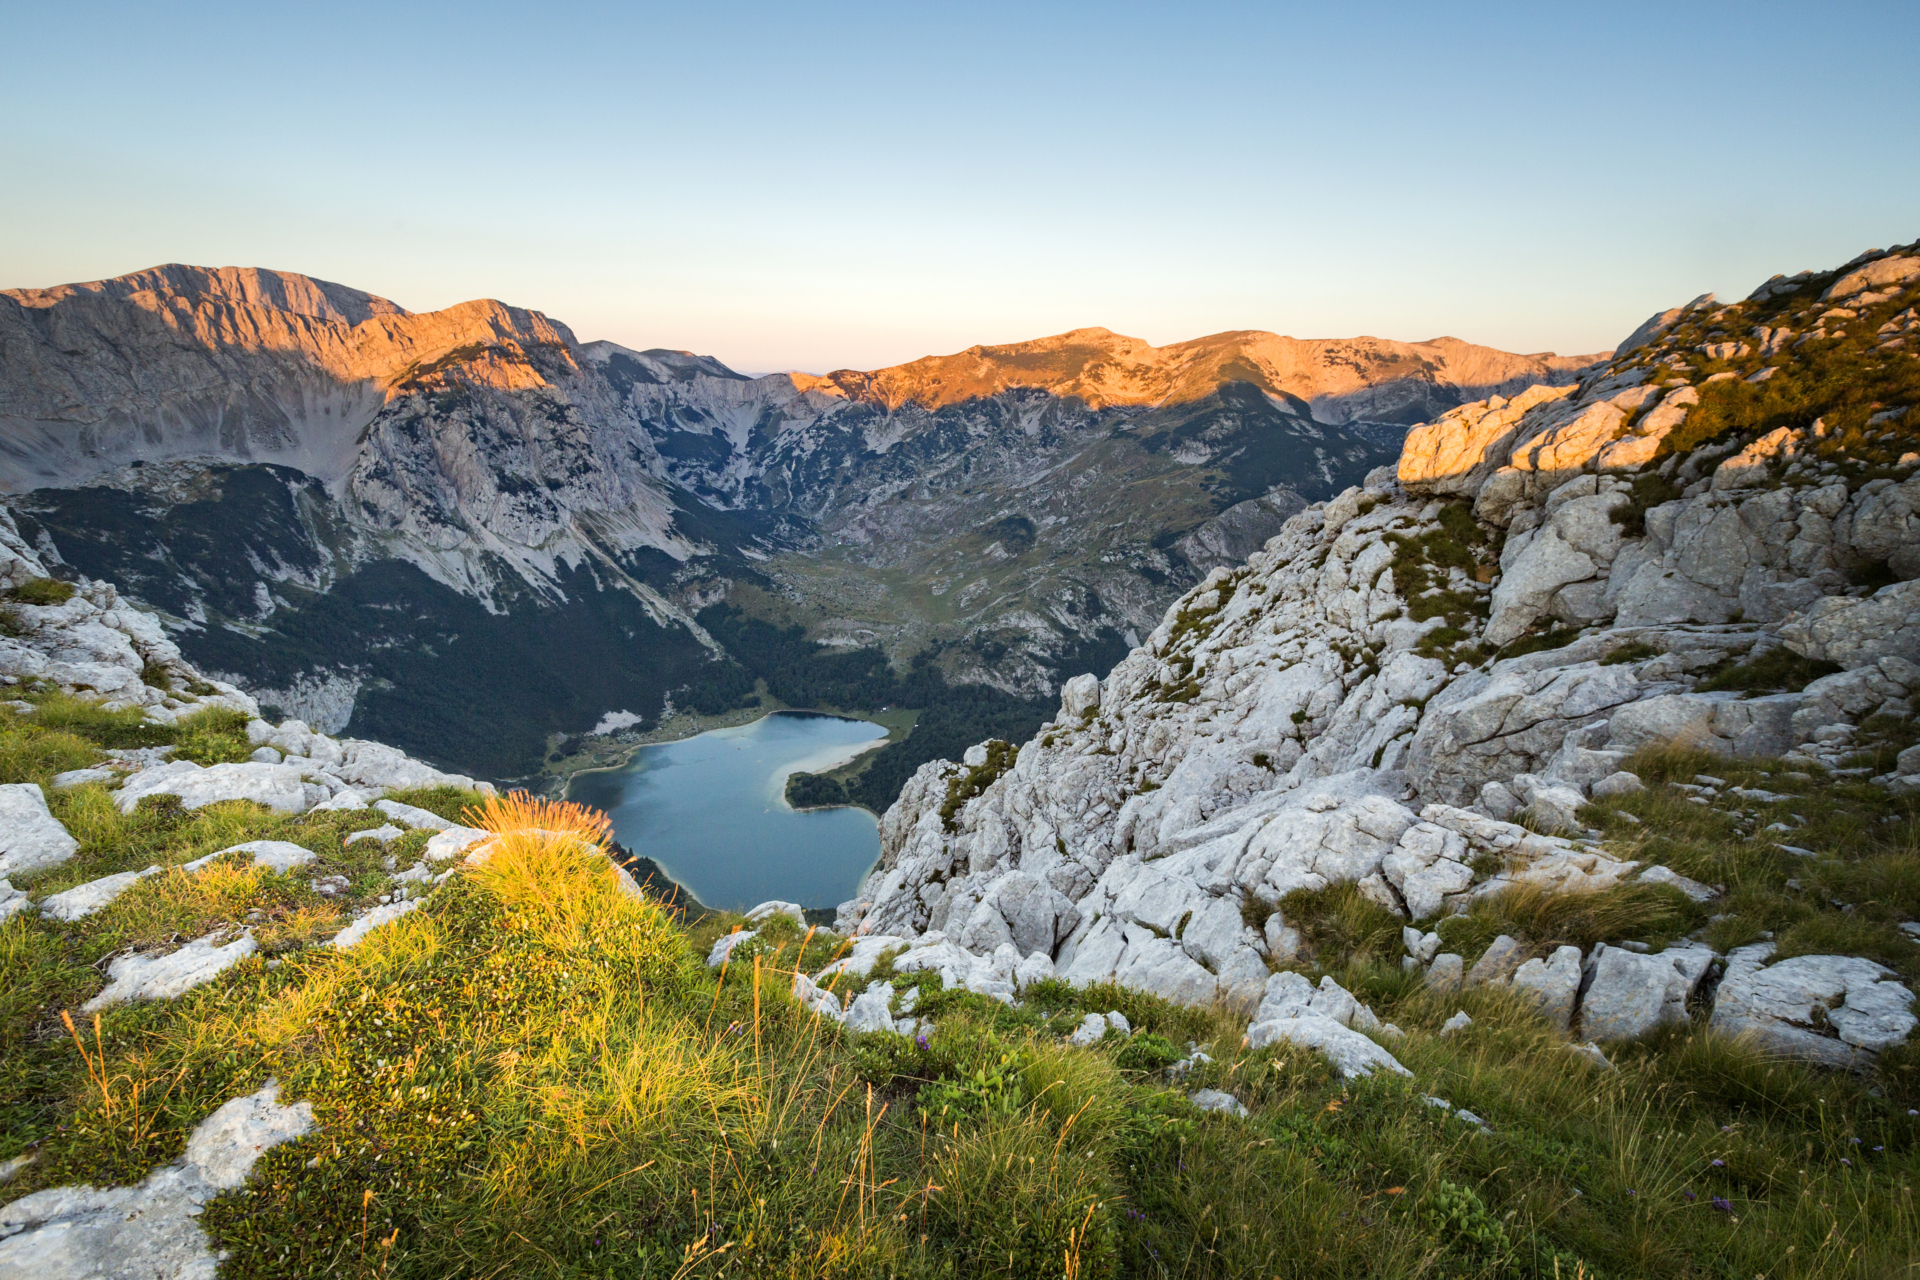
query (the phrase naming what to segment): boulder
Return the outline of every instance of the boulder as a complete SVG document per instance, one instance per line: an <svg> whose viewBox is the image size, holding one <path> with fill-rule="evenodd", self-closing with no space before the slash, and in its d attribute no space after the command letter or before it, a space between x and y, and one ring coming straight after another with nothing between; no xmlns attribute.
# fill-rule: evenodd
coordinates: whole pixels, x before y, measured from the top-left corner
<svg viewBox="0 0 1920 1280"><path fill-rule="evenodd" d="M1604 777L1592 785L1591 791L1593 798L1597 800L1617 798L1646 791L1645 785L1638 775L1629 771L1621 770Z"/></svg>
<svg viewBox="0 0 1920 1280"><path fill-rule="evenodd" d="M27 892L14 888L8 880L0 877L0 925L20 912L32 912L35 908Z"/></svg>
<svg viewBox="0 0 1920 1280"><path fill-rule="evenodd" d="M774 900L758 904L745 913L745 918L748 924L757 925L777 916L785 916L803 928L806 924L804 908L798 903Z"/></svg>
<svg viewBox="0 0 1920 1280"><path fill-rule="evenodd" d="M1687 1004L1712 962L1713 952L1703 947L1679 947L1655 954L1644 954L1604 944L1596 946L1587 966L1586 987L1579 1006L1583 1033L1602 1042L1637 1038L1663 1024L1687 1021Z"/></svg>
<svg viewBox="0 0 1920 1280"><path fill-rule="evenodd" d="M78 850L78 842L50 813L40 787L34 783L0 784L0 876L24 875L56 867L71 859Z"/></svg>
<svg viewBox="0 0 1920 1280"><path fill-rule="evenodd" d="M1410 1076L1410 1072L1388 1052L1366 1036L1319 1014L1310 1012L1296 1016L1252 1023L1247 1032L1248 1047L1257 1050L1283 1041L1319 1051L1326 1056L1343 1077L1369 1076L1378 1068Z"/></svg>
<svg viewBox="0 0 1920 1280"><path fill-rule="evenodd" d="M1189 1101L1200 1110L1211 1113L1221 1113L1237 1118L1246 1119L1251 1113L1234 1095L1215 1089L1200 1089L1189 1096Z"/></svg>
<svg viewBox="0 0 1920 1280"><path fill-rule="evenodd" d="M863 1032L893 1031L895 1027L890 1008L895 993L889 982L875 982L853 1000L846 1013L845 1024L849 1031Z"/></svg>
<svg viewBox="0 0 1920 1280"><path fill-rule="evenodd" d="M1084 1016L1081 1023L1068 1037L1069 1043L1077 1047L1090 1047L1098 1043L1104 1038L1108 1028L1107 1020L1101 1014L1089 1013Z"/></svg>
<svg viewBox="0 0 1920 1280"><path fill-rule="evenodd" d="M404 836L406 832L398 826L388 823L378 827L355 831L344 838L343 845L349 846L359 841L370 840L380 843L386 843Z"/></svg>
<svg viewBox="0 0 1920 1280"><path fill-rule="evenodd" d="M1062 712L1071 719L1079 720L1098 710L1101 698L1101 688L1099 678L1091 673L1086 673L1070 678L1061 687Z"/></svg>
<svg viewBox="0 0 1920 1280"><path fill-rule="evenodd" d="M737 930L719 937L710 949L706 962L708 967L717 969L729 961L732 953L737 947L759 936L756 930Z"/></svg>
<svg viewBox="0 0 1920 1280"><path fill-rule="evenodd" d="M1582 977L1582 955L1578 947L1563 946L1556 949L1551 957L1545 960L1537 958L1526 961L1514 973L1511 984L1515 991L1526 993L1547 1020L1563 1033L1569 1029Z"/></svg>
<svg viewBox="0 0 1920 1280"><path fill-rule="evenodd" d="M1861 668L1883 657L1896 657L1911 662L1920 661L1920 579L1892 583L1866 599L1843 596L1825 596L1802 613L1790 616L1778 630L1787 647L1811 659L1834 662L1847 669Z"/></svg>
<svg viewBox="0 0 1920 1280"><path fill-rule="evenodd" d="M1891 969L1860 957L1802 956L1768 964L1774 944L1762 943L1733 950L1728 956L1726 974L1717 990L1711 1026L1724 1034L1748 1036L1768 1050L1828 1066L1857 1068L1867 1065L1879 1051L1905 1043L1915 1029L1914 996Z"/></svg>
<svg viewBox="0 0 1920 1280"><path fill-rule="evenodd" d="M1523 955L1522 944L1515 938L1502 934L1497 937L1467 973L1465 983L1468 988L1486 985L1506 985L1521 964Z"/></svg>
<svg viewBox="0 0 1920 1280"><path fill-rule="evenodd" d="M1442 953L1435 956L1427 971L1425 984L1437 991L1458 991L1464 984L1464 958L1456 953Z"/></svg>

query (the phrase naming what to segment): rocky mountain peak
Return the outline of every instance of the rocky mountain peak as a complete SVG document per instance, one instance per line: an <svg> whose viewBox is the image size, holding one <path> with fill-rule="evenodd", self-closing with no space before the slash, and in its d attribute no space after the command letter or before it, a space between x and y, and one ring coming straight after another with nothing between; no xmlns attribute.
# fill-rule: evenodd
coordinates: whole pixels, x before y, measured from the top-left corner
<svg viewBox="0 0 1920 1280"><path fill-rule="evenodd" d="M269 269L233 267L207 268L173 262L111 279L39 289L0 290L25 307L41 309L87 295L126 302L153 312L212 303L279 311L340 324L356 325L376 316L406 316L410 312L391 301L351 287L295 273Z"/></svg>

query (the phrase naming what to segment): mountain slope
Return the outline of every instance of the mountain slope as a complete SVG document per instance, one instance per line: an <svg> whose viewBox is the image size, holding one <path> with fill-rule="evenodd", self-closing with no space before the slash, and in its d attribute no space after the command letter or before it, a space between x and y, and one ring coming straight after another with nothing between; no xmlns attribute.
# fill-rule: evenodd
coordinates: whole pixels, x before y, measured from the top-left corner
<svg viewBox="0 0 1920 1280"><path fill-rule="evenodd" d="M1111 663L1174 595L1221 558L1250 551L1302 502L1332 493L1391 455L1408 414L1489 390L1566 379L1580 358L1519 357L1459 343L1307 342L1242 332L1159 349L1097 329L872 371L746 379L705 356L585 343L544 315L484 300L419 314L367 293L283 272L168 266L109 281L0 295L0 489L49 560L116 582L166 612L188 654L325 728L379 729L422 755L499 775L530 772L556 736L581 732L610 710L632 710L649 726L673 691L704 706L752 687L694 616L722 599L836 649L875 647L900 669L924 656L951 682L990 684L1014 702L1051 694L1064 668ZM478 730L476 698L539 671L542 698L494 711L503 733Z"/></svg>
<svg viewBox="0 0 1920 1280"><path fill-rule="evenodd" d="M1913 873L1920 792L1920 438L1920 253L1878 251L1821 275L1768 283L1743 303L1675 308L1578 383L1465 406L1411 432L1397 466L1299 514L1247 563L1213 570L1107 678L1074 677L1053 720L1023 745L989 742L920 769L882 820L882 860L837 922L902 971L936 963L944 970L1122 984L1184 1003L1274 1004L1270 967L1317 959L1330 968L1368 916L1376 953L1428 971L1431 984L1512 983L1568 1027L1603 1040L1644 1036L1706 1004L1714 1029L1829 1065L1867 1068L1908 1040L1919 962L1901 925L1920 915L1920 895L1892 883Z"/></svg>

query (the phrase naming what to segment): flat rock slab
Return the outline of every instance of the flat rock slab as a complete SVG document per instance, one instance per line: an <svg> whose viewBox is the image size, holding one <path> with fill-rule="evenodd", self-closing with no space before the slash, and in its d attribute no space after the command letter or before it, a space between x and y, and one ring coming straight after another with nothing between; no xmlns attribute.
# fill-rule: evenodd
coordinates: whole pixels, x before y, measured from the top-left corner
<svg viewBox="0 0 1920 1280"><path fill-rule="evenodd" d="M407 833L403 829L389 822L379 827L353 832L344 839L343 844L348 845L364 840L372 840L383 843L399 838Z"/></svg>
<svg viewBox="0 0 1920 1280"><path fill-rule="evenodd" d="M476 844L492 839L493 833L479 829L460 826L454 826L439 832L428 840L424 855L431 861L442 860L460 855Z"/></svg>
<svg viewBox="0 0 1920 1280"><path fill-rule="evenodd" d="M182 865L182 870L196 872L219 856L234 853L250 854L254 864L276 872L286 872L314 861L317 855L304 847L286 841L258 840L232 846Z"/></svg>
<svg viewBox="0 0 1920 1280"><path fill-rule="evenodd" d="M256 943L250 932L224 945L214 942L221 934L217 931L163 955L127 955L114 960L109 967L110 985L83 1006L83 1011L91 1012L127 1001L171 998L214 979L218 974L256 952Z"/></svg>
<svg viewBox="0 0 1920 1280"><path fill-rule="evenodd" d="M341 950L354 946L374 930L402 917L420 906L423 900L416 898L377 907L356 919L333 938L331 945Z"/></svg>
<svg viewBox="0 0 1920 1280"><path fill-rule="evenodd" d="M140 800L152 795L178 795L184 808L193 809L227 800L248 800L280 812L299 813L307 809L307 795L298 768L263 763L219 764L204 768L189 761L173 761L132 774L114 798L122 813L132 813Z"/></svg>
<svg viewBox="0 0 1920 1280"><path fill-rule="evenodd" d="M218 1193L244 1185L261 1153L311 1132L314 1121L311 1103L279 1104L277 1083L270 1081L259 1092L228 1101L194 1129L182 1159L156 1170L136 1186L101 1189L88 1186L57 1187L27 1195L0 1209L0 1280L102 1280L109 1277L164 1277L168 1280L213 1280L220 1262L196 1220L205 1203Z"/></svg>
<svg viewBox="0 0 1920 1280"><path fill-rule="evenodd" d="M1763 943L1737 949L1728 956L1727 972L1717 992L1711 1026L1722 1033L1750 1036L1770 1050L1830 1066L1859 1067L1880 1051L1906 1042L1919 1022L1913 1012L1914 994L1898 981L1893 971L1863 957L1799 956L1768 965L1772 943Z"/></svg>
<svg viewBox="0 0 1920 1280"><path fill-rule="evenodd" d="M395 821L409 828L444 831L452 828L455 824L428 810L389 799L382 799L375 802L373 807Z"/></svg>
<svg viewBox="0 0 1920 1280"><path fill-rule="evenodd" d="M0 785L0 876L20 875L57 867L72 858L78 850L78 841L51 815L40 787L32 783Z"/></svg>
<svg viewBox="0 0 1920 1280"><path fill-rule="evenodd" d="M140 879L160 872L162 868L156 865L140 871L124 872L100 878L43 899L39 905L42 915L61 921L72 922L105 908Z"/></svg>
<svg viewBox="0 0 1920 1280"><path fill-rule="evenodd" d="M1343 1077L1368 1076L1380 1068L1410 1077L1410 1072L1389 1053L1364 1035L1319 1014L1309 1013L1295 1017L1255 1023L1248 1030L1248 1044L1255 1050L1283 1041L1320 1051L1328 1058Z"/></svg>
<svg viewBox="0 0 1920 1280"><path fill-rule="evenodd" d="M110 783L122 776L114 770L105 768L83 768L59 773L51 779L51 784L54 789L63 789L95 783L104 784Z"/></svg>

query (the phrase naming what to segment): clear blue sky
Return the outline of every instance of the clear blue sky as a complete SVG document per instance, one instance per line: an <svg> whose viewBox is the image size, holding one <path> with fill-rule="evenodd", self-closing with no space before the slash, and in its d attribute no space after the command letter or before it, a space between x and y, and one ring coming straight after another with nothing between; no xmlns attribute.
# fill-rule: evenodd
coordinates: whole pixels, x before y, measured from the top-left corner
<svg viewBox="0 0 1920 1280"><path fill-rule="evenodd" d="M1772 272L1835 264L1863 249L1920 237L1920 3L1128 4L123 4L0 0L9 84L0 124L0 286L43 285L115 275L165 261L286 268L356 285L421 311L484 295L548 311L585 337L709 352L742 369L863 367L1096 324L1163 343L1239 327L1310 336L1458 337L1523 351L1607 348L1651 311L1708 290L1742 295Z"/></svg>

